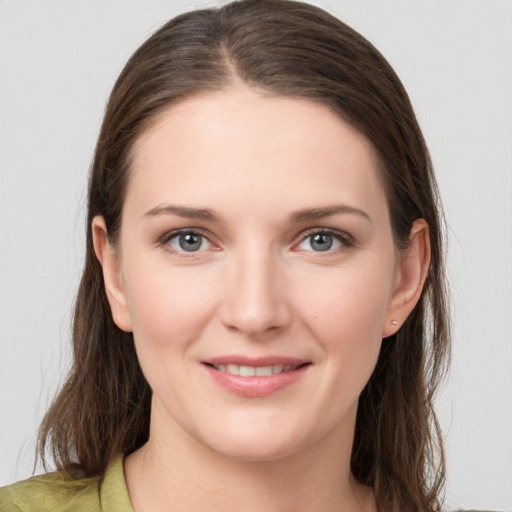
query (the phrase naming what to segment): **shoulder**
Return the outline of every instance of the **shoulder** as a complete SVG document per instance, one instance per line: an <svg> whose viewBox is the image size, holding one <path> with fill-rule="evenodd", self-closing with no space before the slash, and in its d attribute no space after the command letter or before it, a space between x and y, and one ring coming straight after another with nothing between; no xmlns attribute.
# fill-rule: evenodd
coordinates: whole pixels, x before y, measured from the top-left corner
<svg viewBox="0 0 512 512"><path fill-rule="evenodd" d="M101 511L99 496L99 478L92 478L76 480L68 480L60 473L50 473L25 480L0 489L0 512L47 512L88 511Z"/></svg>
<svg viewBox="0 0 512 512"><path fill-rule="evenodd" d="M118 512L133 512L126 487L123 470L123 460L120 456L108 466L104 477L98 477L78 479L71 479L62 473L51 473L34 477L0 489L0 512L101 512L111 510Z"/></svg>

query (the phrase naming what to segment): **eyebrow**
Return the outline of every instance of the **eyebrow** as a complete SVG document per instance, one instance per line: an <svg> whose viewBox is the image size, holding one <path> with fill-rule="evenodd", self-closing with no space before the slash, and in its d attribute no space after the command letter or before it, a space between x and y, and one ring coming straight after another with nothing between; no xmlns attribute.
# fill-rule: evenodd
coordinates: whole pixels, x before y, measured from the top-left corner
<svg viewBox="0 0 512 512"><path fill-rule="evenodd" d="M144 217L151 217L164 214L171 214L186 218L195 219L215 221L217 217L211 210L207 209L186 207L182 206L168 205L158 206L148 211L144 215Z"/></svg>
<svg viewBox="0 0 512 512"><path fill-rule="evenodd" d="M305 209L294 212L290 215L291 222L301 222L315 220L339 214L354 214L362 217L371 222L373 221L366 212L357 208L346 205L336 205L327 207ZM175 215L186 218L204 220L215 221L219 219L210 209L189 207L173 205L163 205L151 209L144 214L145 217L153 217L159 215Z"/></svg>
<svg viewBox="0 0 512 512"><path fill-rule="evenodd" d="M362 217L371 222L373 221L370 216L365 212L357 208L346 205L336 205L322 208L313 208L300 210L291 214L290 219L294 222L301 222L320 219L326 217L338 214L354 214Z"/></svg>

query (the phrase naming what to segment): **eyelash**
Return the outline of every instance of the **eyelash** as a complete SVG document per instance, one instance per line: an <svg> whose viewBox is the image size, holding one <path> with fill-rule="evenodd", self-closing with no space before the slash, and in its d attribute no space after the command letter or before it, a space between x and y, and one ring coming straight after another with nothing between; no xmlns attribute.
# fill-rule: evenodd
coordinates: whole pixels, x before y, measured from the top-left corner
<svg viewBox="0 0 512 512"><path fill-rule="evenodd" d="M322 254L323 252L326 254L332 254L344 249L350 248L354 245L355 241L353 237L347 233L333 229L329 228L314 228L307 231L301 239L300 243L295 245L295 247L302 244L307 240L317 235L327 235L332 237L340 243L340 247L333 249L329 248L324 251L315 251L311 250L311 252Z"/></svg>
<svg viewBox="0 0 512 512"><path fill-rule="evenodd" d="M160 246L165 246L174 253L182 257L189 257L199 252L204 252L202 251L193 251L177 250L171 247L170 246L170 242L174 239L179 239L180 236L185 235L191 235L200 237L208 243L212 244L207 234L199 230L191 228L186 228L169 232L160 238L158 242Z"/></svg>
<svg viewBox="0 0 512 512"><path fill-rule="evenodd" d="M323 251L315 251L312 249L306 251L321 254L330 254L352 247L355 242L353 237L347 233L329 228L313 228L304 233L299 242L292 247L296 248L309 239L317 235L324 235L331 237L340 243L340 247L332 249L330 247ZM204 252L200 250L196 251L177 250L170 247L170 243L173 239L177 239L182 235L191 235L200 237L209 244L213 244L210 240L208 235L201 230L190 228L175 230L167 233L158 240L159 246L167 246L169 250L183 257L190 257L197 253Z"/></svg>

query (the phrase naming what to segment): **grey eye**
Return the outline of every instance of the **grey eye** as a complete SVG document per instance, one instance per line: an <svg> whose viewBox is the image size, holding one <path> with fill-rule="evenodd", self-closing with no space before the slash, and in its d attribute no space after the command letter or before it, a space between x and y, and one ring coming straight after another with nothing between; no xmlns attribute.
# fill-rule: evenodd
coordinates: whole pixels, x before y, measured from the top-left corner
<svg viewBox="0 0 512 512"><path fill-rule="evenodd" d="M310 237L310 245L313 250L318 251L326 251L332 248L333 242L333 238L331 234L326 234L318 233Z"/></svg>
<svg viewBox="0 0 512 512"><path fill-rule="evenodd" d="M325 252L340 248L344 245L348 245L346 241L342 237L342 235L332 234L328 232L317 232L306 236L298 246L302 251Z"/></svg>
<svg viewBox="0 0 512 512"><path fill-rule="evenodd" d="M177 251L194 252L200 251L205 249L209 247L209 242L200 234L192 232L184 232L176 235L171 238L170 243L171 247Z"/></svg>

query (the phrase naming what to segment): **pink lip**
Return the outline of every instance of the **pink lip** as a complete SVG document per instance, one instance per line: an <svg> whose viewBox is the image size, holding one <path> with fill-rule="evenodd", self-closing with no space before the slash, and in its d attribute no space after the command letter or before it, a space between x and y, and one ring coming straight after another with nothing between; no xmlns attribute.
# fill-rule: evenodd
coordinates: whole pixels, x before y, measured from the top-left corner
<svg viewBox="0 0 512 512"><path fill-rule="evenodd" d="M239 355L228 355L226 356L222 356L210 358L203 361L203 363L207 363L215 365L221 365L234 364L248 366L267 366L283 364L284 365L293 365L295 366L302 365L309 362L306 360L289 357L277 356L255 357L256 358Z"/></svg>
<svg viewBox="0 0 512 512"><path fill-rule="evenodd" d="M203 362L203 366L213 380L213 381L232 393L236 394L243 397L263 397L268 396L298 381L305 373L309 367L308 361L295 358L276 356L253 358L242 356L222 356L209 359ZM244 377L219 371L210 365L225 365L233 364L248 366L255 366L292 365L298 367L292 370L269 376L258 376Z"/></svg>

